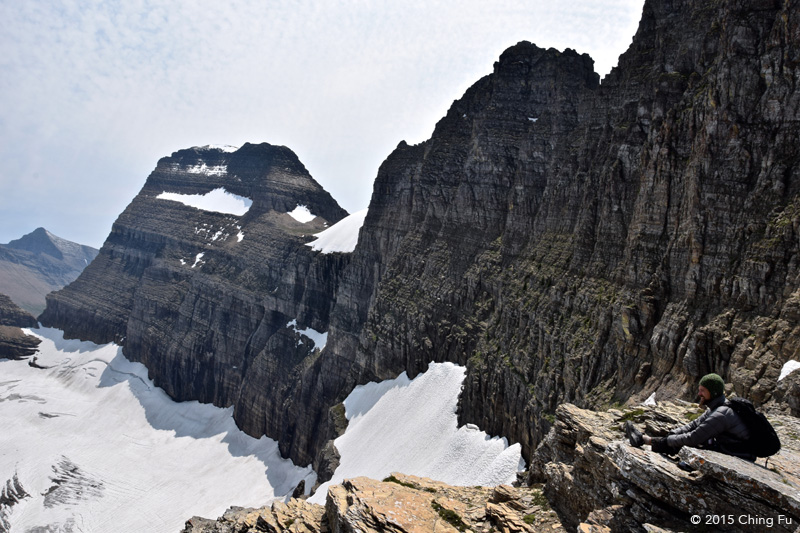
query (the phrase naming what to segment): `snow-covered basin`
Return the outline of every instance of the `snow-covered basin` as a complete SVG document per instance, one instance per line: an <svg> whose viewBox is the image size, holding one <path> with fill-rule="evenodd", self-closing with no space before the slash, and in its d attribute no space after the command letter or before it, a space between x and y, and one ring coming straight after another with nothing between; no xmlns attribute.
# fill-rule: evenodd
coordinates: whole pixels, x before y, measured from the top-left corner
<svg viewBox="0 0 800 533"><path fill-rule="evenodd" d="M394 379L357 387L344 402L348 424L346 432L334 442L342 458L332 480L322 485L309 501L324 504L328 486L359 475L381 480L394 471L436 479L454 485L497 485L514 481L517 472L525 467L519 443L509 446L505 438L491 437L473 425L458 426L456 410L466 369L451 363L430 363L427 371L410 380L405 373Z"/></svg>
<svg viewBox="0 0 800 533"><path fill-rule="evenodd" d="M316 478L310 467L300 468L281 458L275 442L265 437L254 439L237 430L232 418L232 410L191 402L175 403L148 379L145 366L127 361L118 346L64 340L60 331L46 328L26 331L43 339L36 362L47 369L32 368L26 361L0 360L0 485L16 476L29 496L12 507L9 518L12 532L51 526L47 531L116 532L177 532L191 515L218 517L231 505L261 506L292 491L302 478L310 488Z"/></svg>

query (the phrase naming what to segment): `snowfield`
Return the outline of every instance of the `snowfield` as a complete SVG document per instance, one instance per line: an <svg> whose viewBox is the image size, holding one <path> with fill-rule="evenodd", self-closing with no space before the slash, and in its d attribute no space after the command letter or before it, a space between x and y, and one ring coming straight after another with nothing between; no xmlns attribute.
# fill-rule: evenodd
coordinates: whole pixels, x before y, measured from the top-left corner
<svg viewBox="0 0 800 533"><path fill-rule="evenodd" d="M328 486L349 478L365 476L381 480L394 471L430 478L458 486L481 485L493 486L514 481L517 472L525 467L520 444L509 445L505 438L491 437L473 425L458 427L456 409L466 369L451 363L430 363L427 371L410 381L405 372L395 379L357 387L346 399L344 404L349 424L344 434L334 442L342 458L332 480L322 485L308 501L324 504Z"/></svg>
<svg viewBox="0 0 800 533"><path fill-rule="evenodd" d="M203 210L228 214L239 216L245 215L252 205L251 199L233 194L222 188L218 188L202 195L198 194L188 195L177 193L162 192L155 198L159 199L176 201L188 206Z"/></svg>
<svg viewBox="0 0 800 533"><path fill-rule="evenodd" d="M315 235L318 239L305 244L315 250L321 251L324 254L336 252L346 253L350 253L354 251L357 244L360 229L363 225L368 209L364 209L348 216L329 228Z"/></svg>
<svg viewBox="0 0 800 533"><path fill-rule="evenodd" d="M310 467L301 468L280 457L276 442L264 437L255 440L237 429L232 418L233 411L193 402L175 403L148 378L145 366L126 360L120 347L64 339L61 331L44 328L24 331L41 338L40 352L29 362L0 360L0 414L5 429L0 434L0 483L21 498L0 500L0 531L99 532L177 532L191 516L218 517L230 506L260 507L288 494L304 479L308 491L317 480ZM450 363L431 363L428 370L411 381L404 373L395 379L357 387L344 402L349 428L336 442L342 460L331 483L360 475L382 479L394 471L429 477L456 485L494 485L511 482L524 465L519 444L509 446L504 438L491 437L473 425L457 426L456 407L466 369ZM286 325L324 348L326 334L297 329L295 320ZM329 482L319 488L310 501L324 504Z"/></svg>
<svg viewBox="0 0 800 533"><path fill-rule="evenodd" d="M178 532L191 516L219 517L230 505L261 506L292 491L303 478L310 488L317 478L310 467L300 468L281 458L275 442L265 437L254 439L237 430L232 418L232 410L191 402L175 403L149 380L145 366L128 361L114 343L100 346L89 342L65 341L58 329L25 330L43 339L35 364L46 368L32 368L27 361L0 360L0 415L4 428L0 433L0 485L16 477L28 496L10 507L0 505L0 531L5 518L10 531L141 532Z"/></svg>

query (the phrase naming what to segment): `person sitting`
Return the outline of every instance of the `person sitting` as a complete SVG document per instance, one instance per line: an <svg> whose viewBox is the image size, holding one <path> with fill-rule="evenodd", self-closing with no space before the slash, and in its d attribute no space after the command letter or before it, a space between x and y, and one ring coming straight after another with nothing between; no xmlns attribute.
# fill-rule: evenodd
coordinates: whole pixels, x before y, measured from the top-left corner
<svg viewBox="0 0 800 533"><path fill-rule="evenodd" d="M689 423L671 430L667 437L652 437L642 434L629 420L624 427L631 446L640 447L644 444L650 445L653 452L674 455L684 446L708 449L754 461L756 456L746 451L746 441L750 438L749 429L732 408L727 405L724 390L724 382L719 375L713 373L705 376L699 382L698 391L701 406L708 408L700 417Z"/></svg>

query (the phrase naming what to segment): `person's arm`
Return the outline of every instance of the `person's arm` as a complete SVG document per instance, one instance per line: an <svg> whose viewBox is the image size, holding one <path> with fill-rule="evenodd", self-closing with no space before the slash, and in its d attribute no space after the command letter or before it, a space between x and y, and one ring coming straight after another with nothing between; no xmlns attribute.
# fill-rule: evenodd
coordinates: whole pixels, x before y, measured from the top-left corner
<svg viewBox="0 0 800 533"><path fill-rule="evenodd" d="M669 431L669 435L676 435L688 433L695 430L710 414L710 411L705 411L704 413L694 420L682 426L680 426Z"/></svg>
<svg viewBox="0 0 800 533"><path fill-rule="evenodd" d="M682 433L669 435L667 438L667 444L671 447L691 446L694 447L705 443L712 438L727 430L730 424L730 419L726 414L727 407L721 407L716 409L712 412L708 412L693 422L698 422L690 431Z"/></svg>

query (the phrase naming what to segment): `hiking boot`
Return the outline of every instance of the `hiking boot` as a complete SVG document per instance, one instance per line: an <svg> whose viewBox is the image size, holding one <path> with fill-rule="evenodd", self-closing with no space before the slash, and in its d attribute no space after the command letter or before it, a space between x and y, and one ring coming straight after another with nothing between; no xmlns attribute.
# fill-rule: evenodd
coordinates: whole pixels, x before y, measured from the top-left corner
<svg viewBox="0 0 800 533"><path fill-rule="evenodd" d="M642 433L629 421L627 421L624 427L624 430L627 437L631 446L639 448L644 444Z"/></svg>

